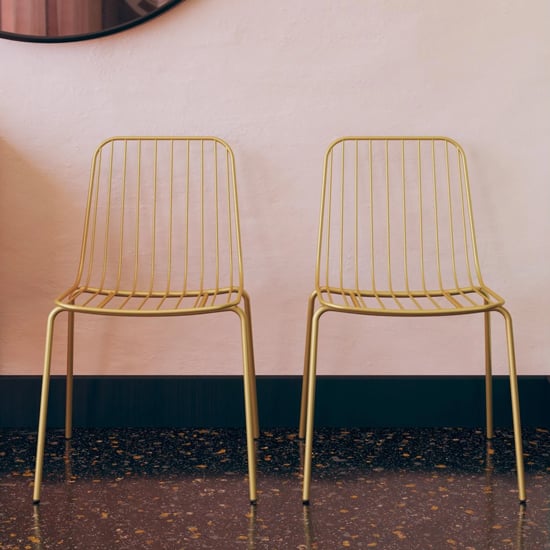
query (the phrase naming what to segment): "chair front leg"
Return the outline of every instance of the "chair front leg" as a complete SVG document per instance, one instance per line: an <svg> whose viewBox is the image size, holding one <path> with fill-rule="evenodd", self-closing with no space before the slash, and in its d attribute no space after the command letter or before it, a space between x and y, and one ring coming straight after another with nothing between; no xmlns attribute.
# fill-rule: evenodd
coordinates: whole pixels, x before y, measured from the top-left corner
<svg viewBox="0 0 550 550"><path fill-rule="evenodd" d="M53 337L55 320L57 316L64 309L60 308L56 308L49 315L47 323L44 364L42 384L39 421L37 443L33 497L33 504L38 504L40 501L45 444L49 391Z"/></svg>
<svg viewBox="0 0 550 550"><path fill-rule="evenodd" d="M318 343L319 321L321 316L327 309L322 307L314 313L312 320L308 372L307 406L306 411L306 426L303 477L303 490L302 499L304 505L308 505L310 498L312 455L313 437L314 423L315 401L316 374L316 370Z"/></svg>
<svg viewBox="0 0 550 550"><path fill-rule="evenodd" d="M252 385L251 382L252 374L249 357L250 348L249 337L249 322L247 312L236 306L231 309L240 316L241 324L241 330L243 365L244 392L245 406L245 416L249 481L249 495L251 504L255 504L257 500L256 471L256 463L254 413L255 409Z"/></svg>
<svg viewBox="0 0 550 550"><path fill-rule="evenodd" d="M516 367L514 341L512 319L510 313L503 307L496 308L504 317L506 326L507 348L508 353L509 371L511 398L513 422L514 435L519 499L521 503L525 503L526 499L523 452L520 413L519 394Z"/></svg>

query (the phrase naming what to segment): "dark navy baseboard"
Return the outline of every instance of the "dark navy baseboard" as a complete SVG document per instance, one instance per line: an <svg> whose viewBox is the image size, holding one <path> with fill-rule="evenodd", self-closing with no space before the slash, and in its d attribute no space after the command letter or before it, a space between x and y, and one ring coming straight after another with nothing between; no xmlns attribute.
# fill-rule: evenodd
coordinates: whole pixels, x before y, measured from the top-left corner
<svg viewBox="0 0 550 550"><path fill-rule="evenodd" d="M242 377L236 376L175 377L171 376L76 376L74 390L74 426L79 427L235 427L244 426ZM450 426L481 427L485 424L484 377L418 376L403 377L391 376L320 376L317 383L316 426L339 427L433 427ZM259 376L257 382L261 427L296 427L298 423L301 386L301 376ZM40 376L0 376L0 428L37 428L41 380ZM522 423L524 427L550 427L550 383L546 376L519 377ZM495 427L511 427L511 409L508 377L498 376L494 378ZM48 423L49 427L61 427L64 421L64 376L51 379Z"/></svg>

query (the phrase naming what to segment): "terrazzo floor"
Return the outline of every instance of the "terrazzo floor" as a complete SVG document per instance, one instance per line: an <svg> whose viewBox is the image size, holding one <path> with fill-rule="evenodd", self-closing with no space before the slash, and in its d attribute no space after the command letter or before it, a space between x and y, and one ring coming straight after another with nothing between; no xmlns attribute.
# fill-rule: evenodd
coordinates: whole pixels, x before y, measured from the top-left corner
<svg viewBox="0 0 550 550"><path fill-rule="evenodd" d="M36 433L11 430L0 431L0 549L233 549L326 549L353 548L441 550L446 549L550 549L550 432L545 429L524 431L528 506L518 505L512 433L499 431L491 447L480 430L452 428L446 429L398 430L321 429L316 431L311 506L303 507L301 501L300 453L303 445L293 430L264 431L257 443L259 503L254 507L249 506L243 430L77 429L71 442L66 442L61 431L48 432L41 505L31 505Z"/></svg>

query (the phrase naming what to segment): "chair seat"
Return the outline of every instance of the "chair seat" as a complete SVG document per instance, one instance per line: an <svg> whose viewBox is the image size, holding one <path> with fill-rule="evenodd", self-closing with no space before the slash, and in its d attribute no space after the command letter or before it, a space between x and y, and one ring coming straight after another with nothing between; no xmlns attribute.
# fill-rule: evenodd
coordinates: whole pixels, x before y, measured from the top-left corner
<svg viewBox="0 0 550 550"><path fill-rule="evenodd" d="M81 286L71 288L61 295L56 301L57 305L67 310L115 315L156 316L180 315L228 309L240 303L242 292L240 288L209 289L177 291L164 291L156 290L148 291L138 290L100 289Z"/></svg>
<svg viewBox="0 0 550 550"><path fill-rule="evenodd" d="M376 315L393 315L428 316L441 315L464 314L492 310L502 305L504 301L500 296L487 287L473 287L437 290L379 291L332 287L318 287L317 293L320 303L327 308L336 310Z"/></svg>

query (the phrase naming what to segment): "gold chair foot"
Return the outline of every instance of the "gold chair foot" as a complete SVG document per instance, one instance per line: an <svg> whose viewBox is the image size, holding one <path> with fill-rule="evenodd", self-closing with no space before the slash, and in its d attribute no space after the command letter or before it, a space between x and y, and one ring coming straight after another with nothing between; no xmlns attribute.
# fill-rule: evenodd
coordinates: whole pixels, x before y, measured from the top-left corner
<svg viewBox="0 0 550 550"><path fill-rule="evenodd" d="M521 501L521 498L519 502L521 507L524 508L526 507L527 503L526 499L522 500Z"/></svg>
<svg viewBox="0 0 550 550"><path fill-rule="evenodd" d="M304 506L308 506L310 505L310 501L308 500L303 500L303 504Z"/></svg>
<svg viewBox="0 0 550 550"><path fill-rule="evenodd" d="M33 505L35 505L35 506L39 504L40 502L40 500L34 500L33 498Z"/></svg>
<svg viewBox="0 0 550 550"><path fill-rule="evenodd" d="M257 500L250 500L250 505L252 506L256 506L257 504Z"/></svg>

